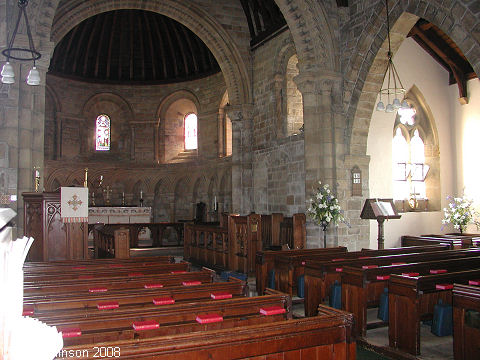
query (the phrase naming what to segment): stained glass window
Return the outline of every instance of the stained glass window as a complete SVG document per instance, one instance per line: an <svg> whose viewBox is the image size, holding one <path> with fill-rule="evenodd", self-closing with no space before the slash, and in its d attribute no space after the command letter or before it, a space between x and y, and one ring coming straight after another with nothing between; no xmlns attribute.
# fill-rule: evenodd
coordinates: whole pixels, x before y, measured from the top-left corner
<svg viewBox="0 0 480 360"><path fill-rule="evenodd" d="M102 114L97 117L96 122L96 151L110 151L110 132L111 128L109 116Z"/></svg>
<svg viewBox="0 0 480 360"><path fill-rule="evenodd" d="M185 150L192 150L197 149L198 145L197 138L197 115L193 113L190 113L185 116L184 125Z"/></svg>

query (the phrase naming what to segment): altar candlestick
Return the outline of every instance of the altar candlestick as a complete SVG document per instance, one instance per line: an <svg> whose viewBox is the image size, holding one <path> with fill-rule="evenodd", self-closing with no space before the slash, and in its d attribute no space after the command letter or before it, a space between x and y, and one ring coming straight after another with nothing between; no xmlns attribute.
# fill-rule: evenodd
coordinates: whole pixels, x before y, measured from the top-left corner
<svg viewBox="0 0 480 360"><path fill-rule="evenodd" d="M88 168L85 168L85 176L84 183L84 187L88 187L88 180L87 182L88 178Z"/></svg>

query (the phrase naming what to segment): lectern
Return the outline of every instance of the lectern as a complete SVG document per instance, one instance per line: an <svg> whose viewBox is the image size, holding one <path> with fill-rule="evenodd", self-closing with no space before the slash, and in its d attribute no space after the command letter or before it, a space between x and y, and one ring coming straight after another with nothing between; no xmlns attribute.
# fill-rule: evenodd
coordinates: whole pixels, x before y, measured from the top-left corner
<svg viewBox="0 0 480 360"><path fill-rule="evenodd" d="M378 235L377 239L378 245L378 249L384 249L384 223L385 219L397 219L401 218L396 209L393 202L393 199L366 199L361 213L361 219L376 219L378 224Z"/></svg>

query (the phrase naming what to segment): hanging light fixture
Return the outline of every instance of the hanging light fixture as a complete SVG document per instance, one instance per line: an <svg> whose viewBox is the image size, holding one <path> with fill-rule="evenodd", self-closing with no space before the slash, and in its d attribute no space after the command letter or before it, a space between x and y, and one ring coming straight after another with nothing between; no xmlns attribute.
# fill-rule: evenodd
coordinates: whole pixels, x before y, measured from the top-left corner
<svg viewBox="0 0 480 360"><path fill-rule="evenodd" d="M10 63L10 59L22 61L33 61L33 66L26 79L27 85L39 85L40 81L40 75L35 65L36 60L40 59L41 54L37 51L35 49L27 16L25 8L28 4L28 0L19 0L18 2L19 12L14 31L6 49L1 52L6 58L7 60L2 69L1 74L2 78L1 81L5 84L13 84L15 80L15 76L12 65ZM22 15L24 16L29 44L29 48L14 47L14 42Z"/></svg>
<svg viewBox="0 0 480 360"><path fill-rule="evenodd" d="M405 99L400 103L399 97L404 98L406 91L401 81L394 64L392 58L393 55L391 51L390 30L388 0L385 0L386 5L387 27L388 49L388 54L387 52L388 60L387 67L383 78L382 87L379 93L380 95L380 99L376 106L376 111L384 111L388 113L391 113L401 108L406 109L410 107ZM382 101L382 97L387 97L387 105ZM383 87L386 79L387 79L386 87ZM393 98L392 102L389 101Z"/></svg>

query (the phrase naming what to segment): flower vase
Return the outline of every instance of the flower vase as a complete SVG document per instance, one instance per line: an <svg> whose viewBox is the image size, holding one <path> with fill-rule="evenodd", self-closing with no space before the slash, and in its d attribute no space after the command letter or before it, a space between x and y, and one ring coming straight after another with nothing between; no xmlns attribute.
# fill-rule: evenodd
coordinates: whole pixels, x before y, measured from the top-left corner
<svg viewBox="0 0 480 360"><path fill-rule="evenodd" d="M328 224L326 221L322 221L321 225L323 232L323 238L324 248L328 247L326 245L326 236Z"/></svg>

